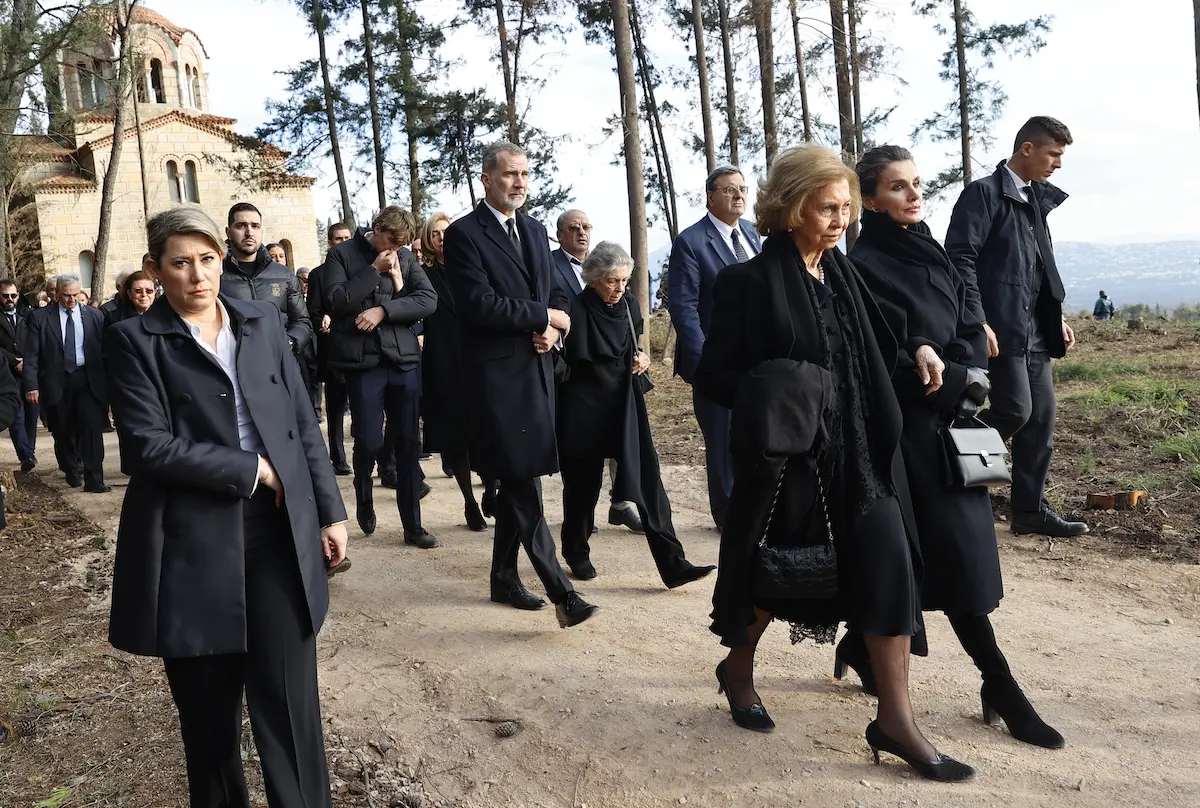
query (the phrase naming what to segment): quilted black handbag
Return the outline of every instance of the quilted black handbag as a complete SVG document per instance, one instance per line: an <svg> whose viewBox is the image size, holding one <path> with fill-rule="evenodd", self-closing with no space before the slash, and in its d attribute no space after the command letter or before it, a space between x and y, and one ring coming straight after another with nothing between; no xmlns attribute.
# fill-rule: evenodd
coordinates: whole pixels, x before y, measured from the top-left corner
<svg viewBox="0 0 1200 808"><path fill-rule="evenodd" d="M1011 484L1011 473L1005 461L1008 451L1002 438L996 429L987 426L976 418L959 419L941 430L949 463L955 484L960 487L982 487Z"/></svg>
<svg viewBox="0 0 1200 808"><path fill-rule="evenodd" d="M825 528L825 542L818 544L795 546L772 546L766 540L786 472L786 464L775 492L752 568L752 587L756 597L777 600L817 600L834 598L838 593L838 574L837 557L823 484L818 471L816 475Z"/></svg>

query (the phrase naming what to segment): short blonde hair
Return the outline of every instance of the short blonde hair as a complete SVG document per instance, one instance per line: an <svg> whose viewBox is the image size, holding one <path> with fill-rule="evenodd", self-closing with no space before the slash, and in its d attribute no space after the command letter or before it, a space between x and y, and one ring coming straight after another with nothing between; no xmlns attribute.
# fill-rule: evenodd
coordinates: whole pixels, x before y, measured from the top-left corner
<svg viewBox="0 0 1200 808"><path fill-rule="evenodd" d="M432 249L429 248L430 243L430 235L434 226L444 220L447 224L451 223L450 217L444 212L436 211L425 221L420 230L419 237L422 246L421 257L421 261L422 265L429 267L433 266L435 259Z"/></svg>
<svg viewBox="0 0 1200 808"><path fill-rule="evenodd" d="M861 199L857 175L829 149L814 145L804 145L786 149L777 155L765 179L760 180L755 206L756 229L760 234L768 236L777 235L801 226L804 209L813 195L828 184L843 180L848 183L851 196L851 219L857 219L861 210Z"/></svg>
<svg viewBox="0 0 1200 808"><path fill-rule="evenodd" d="M205 238L219 255L225 257L224 239L217 224L198 206L191 204L180 204L152 216L146 223L148 253L156 265L160 260L170 237L178 235L195 235Z"/></svg>

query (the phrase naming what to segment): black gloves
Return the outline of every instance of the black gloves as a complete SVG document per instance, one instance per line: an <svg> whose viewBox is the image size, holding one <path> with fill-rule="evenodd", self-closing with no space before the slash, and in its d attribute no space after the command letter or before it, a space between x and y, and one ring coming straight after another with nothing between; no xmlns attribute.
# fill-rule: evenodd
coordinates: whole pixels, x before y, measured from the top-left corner
<svg viewBox="0 0 1200 808"><path fill-rule="evenodd" d="M984 404L991 387L986 371L976 367L968 367L966 373L967 381L959 400L956 405L954 411L955 416L959 418L972 418Z"/></svg>

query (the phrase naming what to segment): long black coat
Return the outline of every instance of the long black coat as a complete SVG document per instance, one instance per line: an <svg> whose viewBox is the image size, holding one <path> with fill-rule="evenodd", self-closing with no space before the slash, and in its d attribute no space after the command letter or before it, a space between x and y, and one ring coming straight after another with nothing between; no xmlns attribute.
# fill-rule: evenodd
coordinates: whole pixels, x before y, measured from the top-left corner
<svg viewBox="0 0 1200 808"><path fill-rule="evenodd" d="M59 313L60 306L56 303L32 311L25 321L22 392L39 391L39 406L52 407L61 400L66 378L64 363L64 335ZM103 315L91 307L77 304L84 333L83 341L85 364L83 368L92 394L101 402L107 402L107 382L102 353Z"/></svg>
<svg viewBox="0 0 1200 808"><path fill-rule="evenodd" d="M215 360L197 344L164 297L143 316L116 324L106 333L106 362L114 381L113 408L122 451L130 476L118 530L109 637L114 646L139 655L186 657L247 651L242 507L256 485L258 456L240 448L232 384ZM320 629L329 604L320 527L347 519L330 460L277 309L268 302L223 299L238 343L237 370L241 392L268 454L284 486L286 507L314 633Z"/></svg>
<svg viewBox="0 0 1200 808"><path fill-rule="evenodd" d="M947 256L927 233L905 233L884 214L865 215L861 235L849 255L883 314L900 347L893 382L905 421L901 440L924 567L921 604L925 610L943 610L950 614L984 614L994 609L1004 595L990 498L986 489L955 487L939 430L946 425L966 383L966 367L987 367L986 342L981 322L968 309L965 287ZM915 372L914 354L921 345L930 345L946 363L943 387L927 397ZM903 239L917 242L938 261L919 261L912 251L906 261L892 245Z"/></svg>
<svg viewBox="0 0 1200 808"><path fill-rule="evenodd" d="M468 450L469 416L464 380L460 329L455 299L444 265L435 263L426 268L426 274L437 294L437 309L423 319L424 347L422 354L422 386L423 447L430 452L459 452Z"/></svg>
<svg viewBox="0 0 1200 808"><path fill-rule="evenodd" d="M471 408L471 454L473 464L484 479L527 479L554 473L559 469L555 430L555 387L551 354L536 354L531 336L548 328L548 308L569 310L569 299L554 280L546 229L535 220L518 212L517 222L522 248L519 252L491 211L482 203L472 212L460 218L447 229L444 250L447 272L454 295L461 330L464 382Z"/></svg>
<svg viewBox="0 0 1200 808"><path fill-rule="evenodd" d="M1067 354L1061 326L1065 291L1053 255L1043 256L1043 276L1036 309L1031 316L1032 282L1038 250L1033 216L1040 216L1049 236L1048 214L1066 200L1068 195L1053 184L1036 182L1031 185L1038 208L1026 200L1003 161L993 174L975 181L965 188L955 205L945 239L945 248L964 282L968 309L978 319L987 323L995 331L1001 356L1024 356L1027 351L1027 330L1031 317L1036 317L1052 357L1060 358Z"/></svg>

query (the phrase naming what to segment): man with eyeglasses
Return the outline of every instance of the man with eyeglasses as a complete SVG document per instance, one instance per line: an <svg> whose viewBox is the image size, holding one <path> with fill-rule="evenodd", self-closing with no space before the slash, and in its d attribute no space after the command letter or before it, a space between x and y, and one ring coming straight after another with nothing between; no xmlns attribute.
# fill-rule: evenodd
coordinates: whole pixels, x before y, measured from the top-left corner
<svg viewBox="0 0 1200 808"><path fill-rule="evenodd" d="M706 181L707 216L679 234L672 245L668 267L668 307L677 336L674 362L675 373L691 385L698 364L711 318L713 303L712 290L717 274L727 266L747 261L761 250L761 242L750 221L741 218L746 210L748 188L739 168L726 164L712 171ZM693 392L694 412L704 438L710 510L718 529L722 528L732 486L732 471L729 450L729 411Z"/></svg>
<svg viewBox="0 0 1200 808"><path fill-rule="evenodd" d="M577 209L568 209L557 219L557 237L560 247L551 253L556 274L555 283L572 299L582 292L585 287L582 278L582 263L589 253L592 225L586 213ZM611 500L608 516L608 524L618 526L623 525L636 534L644 531L635 505L630 502ZM614 460L609 460L610 479L616 479L616 464ZM592 533L598 532L593 522Z"/></svg>
<svg viewBox="0 0 1200 808"><path fill-rule="evenodd" d="M3 278L0 282L0 351L7 363L12 376L19 381L23 368L23 351L21 347L25 331L25 319L30 309L22 299L15 280ZM10 437L23 472L32 471L37 465L35 452L39 404L22 402L23 406L18 406L15 418L9 428Z"/></svg>

